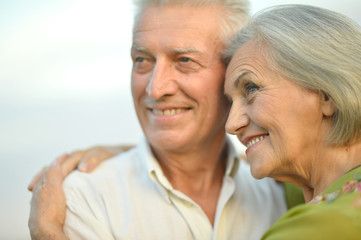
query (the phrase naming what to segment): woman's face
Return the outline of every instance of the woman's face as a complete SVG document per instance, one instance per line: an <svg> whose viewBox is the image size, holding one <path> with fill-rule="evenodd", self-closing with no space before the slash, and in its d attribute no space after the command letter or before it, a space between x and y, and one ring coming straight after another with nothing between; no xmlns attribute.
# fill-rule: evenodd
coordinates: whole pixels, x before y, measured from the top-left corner
<svg viewBox="0 0 361 240"><path fill-rule="evenodd" d="M251 41L242 46L233 57L226 72L225 93L231 101L232 105L226 125L226 131L232 134L236 134L239 140L247 147L246 154L251 166L252 175L257 178L271 177L281 180L287 180L292 175L301 175L308 171L319 152L319 147L329 125L325 124L323 114L324 107L322 95L303 88L286 78L279 75L268 67L261 46Z"/></svg>

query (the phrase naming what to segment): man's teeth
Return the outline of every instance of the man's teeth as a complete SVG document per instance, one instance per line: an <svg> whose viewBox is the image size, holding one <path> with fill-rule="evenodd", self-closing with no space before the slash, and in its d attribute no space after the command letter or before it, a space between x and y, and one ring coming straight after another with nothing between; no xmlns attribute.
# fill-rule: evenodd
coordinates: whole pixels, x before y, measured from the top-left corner
<svg viewBox="0 0 361 240"><path fill-rule="evenodd" d="M255 138L248 142L247 143L246 147L248 148L255 144L256 143L264 139L266 136L262 136Z"/></svg>
<svg viewBox="0 0 361 240"><path fill-rule="evenodd" d="M166 116L178 114L182 112L184 112L187 110L185 109L168 109L164 110L156 109L152 109L152 112L156 115L166 115Z"/></svg>

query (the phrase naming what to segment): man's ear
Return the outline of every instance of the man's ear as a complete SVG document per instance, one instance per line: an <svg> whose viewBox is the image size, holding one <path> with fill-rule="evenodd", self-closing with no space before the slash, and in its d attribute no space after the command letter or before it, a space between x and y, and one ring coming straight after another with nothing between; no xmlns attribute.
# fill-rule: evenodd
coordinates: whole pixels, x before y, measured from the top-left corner
<svg viewBox="0 0 361 240"><path fill-rule="evenodd" d="M325 117L331 117L335 112L335 108L334 104L331 100L331 99L327 93L323 92L321 92L321 108L322 112Z"/></svg>

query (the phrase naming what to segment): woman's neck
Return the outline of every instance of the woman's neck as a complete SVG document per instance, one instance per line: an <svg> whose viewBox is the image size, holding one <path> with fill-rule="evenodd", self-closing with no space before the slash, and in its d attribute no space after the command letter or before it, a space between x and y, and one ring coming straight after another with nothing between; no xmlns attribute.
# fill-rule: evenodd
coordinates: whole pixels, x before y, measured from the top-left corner
<svg viewBox="0 0 361 240"><path fill-rule="evenodd" d="M352 144L348 146L337 147L333 147L324 152L323 156L320 156L317 160L316 158L317 163L313 165L310 174L310 178L309 182L307 186L303 187L303 191L305 198L306 202L311 200L318 195L325 191L331 184L344 175L349 171L354 168L361 165L361 141L358 143Z"/></svg>

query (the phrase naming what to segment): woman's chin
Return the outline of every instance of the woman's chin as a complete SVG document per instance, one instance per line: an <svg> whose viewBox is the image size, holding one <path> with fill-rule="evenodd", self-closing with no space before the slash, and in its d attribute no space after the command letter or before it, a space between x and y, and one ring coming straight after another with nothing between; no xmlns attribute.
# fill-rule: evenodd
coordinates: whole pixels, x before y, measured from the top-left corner
<svg viewBox="0 0 361 240"><path fill-rule="evenodd" d="M251 164L251 173L253 177L257 179L261 179L267 177L269 176L267 175L269 175L267 170L263 167L258 165L259 166L255 166Z"/></svg>

